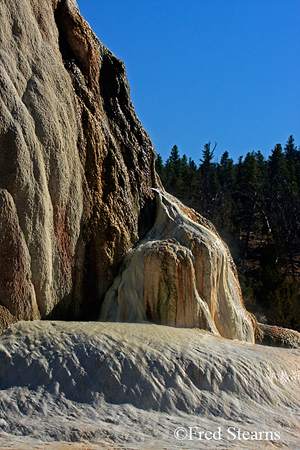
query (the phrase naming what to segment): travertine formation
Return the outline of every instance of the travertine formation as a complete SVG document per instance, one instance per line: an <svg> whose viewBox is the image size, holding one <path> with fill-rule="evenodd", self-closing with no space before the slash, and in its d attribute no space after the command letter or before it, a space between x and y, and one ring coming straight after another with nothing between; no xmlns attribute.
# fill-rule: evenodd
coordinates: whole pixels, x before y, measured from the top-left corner
<svg viewBox="0 0 300 450"><path fill-rule="evenodd" d="M136 116L129 95L129 88L123 63L102 45L80 14L75 1L29 0L3 0L0 5L0 81L1 89L0 112L0 302L17 320L49 316L92 318L98 315L103 298L125 254L151 226L147 221L152 198L151 187L157 185L154 164L155 153L149 138Z"/></svg>
<svg viewBox="0 0 300 450"><path fill-rule="evenodd" d="M111 443L111 450L121 448L128 450L177 450L190 449L223 450L298 449L300 430L300 381L299 362L300 350L273 348L227 340L203 331L146 324L48 321L28 321L14 324L0 336L0 448L31 450L56 449L57 441L68 441L72 450L76 449L76 442L81 444L80 449L101 450ZM188 427L195 427L192 431L210 430L214 432L220 428L222 439L196 439L188 440ZM245 439L238 439L237 431L245 432ZM237 438L227 432L230 426Z"/></svg>
<svg viewBox="0 0 300 450"><path fill-rule="evenodd" d="M253 320L243 307L240 289L235 270L236 270L228 249L210 223L170 195L160 190L156 190L157 202L156 222L145 238L133 249L128 252L119 275L107 294L101 311L100 320L111 321L131 321L135 322L148 320L157 323L182 327L194 327L204 329L231 339L236 339L254 342Z"/></svg>
<svg viewBox="0 0 300 450"><path fill-rule="evenodd" d="M171 325L204 328L226 337L253 341L253 325L242 305L239 286L229 252L211 226L202 218L157 188L161 187L154 168L155 154L150 139L137 118L131 101L124 64L102 45L80 14L75 0L3 0L0 5L0 82L1 86L0 121L0 311L3 325L20 319L51 318L88 320L97 318L106 295L101 315L106 320L146 320ZM117 276L122 263L125 269ZM156 206L155 194L159 200Z"/></svg>
<svg viewBox="0 0 300 450"><path fill-rule="evenodd" d="M277 326L272 326L265 324L258 323L258 327L260 331L260 337L255 341L259 344L277 347L290 348L295 348L300 349L300 333L294 330L284 328Z"/></svg>

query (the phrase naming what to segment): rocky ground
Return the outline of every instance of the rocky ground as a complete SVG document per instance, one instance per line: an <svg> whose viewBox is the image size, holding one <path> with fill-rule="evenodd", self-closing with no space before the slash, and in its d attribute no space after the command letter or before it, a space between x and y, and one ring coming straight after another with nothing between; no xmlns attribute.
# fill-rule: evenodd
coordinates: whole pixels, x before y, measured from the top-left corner
<svg viewBox="0 0 300 450"><path fill-rule="evenodd" d="M265 345L278 347L289 348L300 348L300 333L294 330L284 328L277 326L273 326L265 324L259 324L258 325L262 333L261 339L259 339L261 343Z"/></svg>
<svg viewBox="0 0 300 450"><path fill-rule="evenodd" d="M155 448L160 450L187 449L272 449L279 448L300 449L300 352L296 349L283 349L227 340L196 329L183 329L147 324L35 321L14 324L0 336L0 384L1 388L0 407L0 448L54 450L67 448L87 450L109 449L148 450ZM209 431L208 438L219 430L221 436L214 435L214 439L199 439L199 432ZM235 433L242 433L242 439L227 433L231 426ZM190 426L195 433L189 439Z"/></svg>

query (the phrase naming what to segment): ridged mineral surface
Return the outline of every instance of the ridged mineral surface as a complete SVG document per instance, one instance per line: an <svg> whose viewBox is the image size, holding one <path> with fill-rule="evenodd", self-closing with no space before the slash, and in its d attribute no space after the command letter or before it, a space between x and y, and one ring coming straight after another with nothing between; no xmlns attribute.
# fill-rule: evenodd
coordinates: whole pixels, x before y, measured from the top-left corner
<svg viewBox="0 0 300 450"><path fill-rule="evenodd" d="M72 450L77 442L82 442L81 450L108 448L171 450L177 449L221 449L254 450L279 448L294 450L299 449L300 423L300 379L299 350L278 349L228 340L203 331L148 324L81 322L28 321L15 324L0 336L0 383L1 387L0 406L0 447L23 449L57 449L57 441L68 441ZM220 430L220 439L197 439L197 432L205 430L216 433ZM192 432L193 439L189 440L189 427L193 427ZM238 440L238 430L246 435Z"/></svg>

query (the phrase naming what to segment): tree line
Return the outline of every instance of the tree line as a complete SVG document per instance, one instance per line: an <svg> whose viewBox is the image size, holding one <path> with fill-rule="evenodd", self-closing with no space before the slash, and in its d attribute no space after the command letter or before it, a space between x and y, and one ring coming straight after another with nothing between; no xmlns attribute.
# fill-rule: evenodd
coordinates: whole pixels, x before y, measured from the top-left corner
<svg viewBox="0 0 300 450"><path fill-rule="evenodd" d="M245 157L241 157L235 163L227 151L222 154L219 162L215 162L214 154L217 144L205 143L198 164L184 154L181 158L177 145L173 147L165 164L158 153L156 161L156 169L165 188L172 194L210 220L216 227L220 235L228 245L230 249L237 266L244 299L247 308L257 316L258 320L300 331L300 146L296 147L294 138L290 135L284 147L278 143L266 159L260 151L248 152Z"/></svg>

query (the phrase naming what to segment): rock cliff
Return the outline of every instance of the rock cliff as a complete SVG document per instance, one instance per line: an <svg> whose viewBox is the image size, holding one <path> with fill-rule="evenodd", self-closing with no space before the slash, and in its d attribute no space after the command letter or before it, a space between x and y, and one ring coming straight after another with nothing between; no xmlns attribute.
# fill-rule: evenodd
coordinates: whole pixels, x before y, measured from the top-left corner
<svg viewBox="0 0 300 450"><path fill-rule="evenodd" d="M124 66L98 39L80 14L75 0L2 0L0 7L0 81L1 87L0 120L0 313L3 325L21 319L49 318L95 320L106 297L100 316L106 320L147 320L170 325L204 328L230 338L253 341L253 325L242 304L239 286L230 254L211 225L162 191L155 172L155 153L149 138L135 114ZM126 269L118 273L122 264ZM156 206L155 195L160 199Z"/></svg>
<svg viewBox="0 0 300 450"><path fill-rule="evenodd" d="M3 1L0 6L1 27L0 32L0 80L1 90L0 113L0 302L17 320L49 316L90 319L98 315L103 298L114 277L125 254L139 239L151 225L148 209L152 197L151 188L157 185L154 167L155 154L150 139L137 118L131 102L124 64L102 45L80 14L75 1L29 0Z"/></svg>

